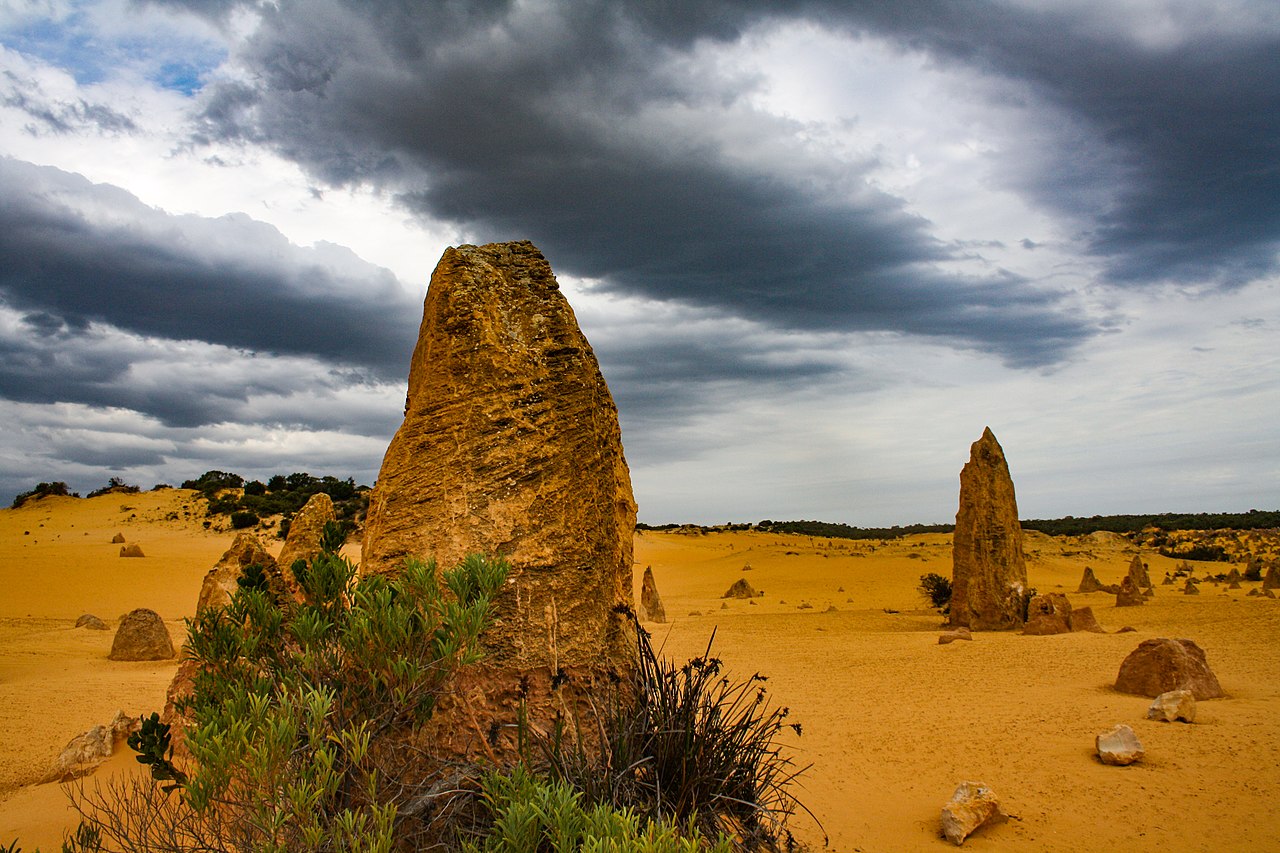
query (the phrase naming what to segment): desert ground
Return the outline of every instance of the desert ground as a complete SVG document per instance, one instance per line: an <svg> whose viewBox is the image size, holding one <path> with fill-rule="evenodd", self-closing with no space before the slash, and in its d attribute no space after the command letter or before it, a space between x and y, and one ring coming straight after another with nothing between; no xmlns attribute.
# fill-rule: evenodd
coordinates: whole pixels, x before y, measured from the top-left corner
<svg viewBox="0 0 1280 853"><path fill-rule="evenodd" d="M1146 606L1115 609L1113 595L1073 593L1086 565L1105 583L1119 582L1137 549L1110 533L1069 539L1027 534L1029 582L1041 592L1067 592L1074 606L1090 606L1109 633L1130 625L1135 632L1032 637L1011 633L977 633L972 642L937 643L942 617L928 608L915 588L922 573L950 574L950 539L942 534L864 542L750 532L642 532L636 536L637 593L642 568L652 566L670 622L647 626L667 654L679 660L703 653L714 631L713 651L736 676L767 675L771 701L789 707L804 734L786 733L797 765L810 765L796 794L822 822L822 829L802 813L794 822L798 837L813 848L839 851L936 851L951 846L939 836L939 810L961 780L983 781L999 795L1011 821L979 830L964 846L977 851L1280 851L1280 602L1219 585L1204 584L1198 597L1158 582L1176 561L1143 551L1158 593ZM0 825L0 847L17 839L25 850L56 850L73 817L61 784L35 785L68 740L123 710L134 715L159 709L177 662L124 663L107 660L113 632L73 628L78 616L91 612L111 624L134 607L149 607L164 616L177 643L194 608L202 577L233 540L230 531L204 528L203 506L192 491L170 490L90 499L46 498L0 512ZM1195 725L1146 721L1147 698L1119 694L1111 687L1122 659L1145 638L1188 637L1202 646L1228 697L1200 703ZM1144 761L1128 767L1105 767L1094 757L1094 735L1121 721L1134 727L1147 752ZM741 577L765 594L751 601L720 598ZM95 775L136 772L129 755L117 755ZM142 559L120 559L115 533L143 547ZM1197 576L1226 569L1222 563L1193 563Z"/></svg>

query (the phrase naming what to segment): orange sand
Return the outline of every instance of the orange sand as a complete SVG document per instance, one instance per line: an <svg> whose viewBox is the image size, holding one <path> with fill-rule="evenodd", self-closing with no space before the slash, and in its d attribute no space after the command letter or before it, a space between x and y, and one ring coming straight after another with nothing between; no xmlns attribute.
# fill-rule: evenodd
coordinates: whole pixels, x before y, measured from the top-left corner
<svg viewBox="0 0 1280 853"><path fill-rule="evenodd" d="M1132 625L1136 633L1037 637L982 633L973 641L937 646L940 616L923 608L915 587L924 572L950 573L949 537L930 534L884 544L745 532L700 534L643 532L636 539L636 566L652 565L671 623L649 626L668 654L681 659L701 653L714 628L716 652L734 674L765 673L772 699L791 708L804 736L786 735L806 773L800 798L820 817L834 851L938 851L950 846L938 836L938 810L962 779L992 786L1015 819L972 836L967 849L1010 851L1280 851L1280 648L1280 601L1257 598L1206 583L1197 598L1159 584L1147 607L1115 609L1113 595L1072 593L1086 564L1105 582L1118 582L1135 552L1111 536L1063 540L1028 535L1030 583L1042 591L1066 591L1076 606L1091 605L1104 628ZM207 532L192 492L176 491L80 500L55 498L0 512L0 753L0 846L18 837L25 849L58 850L62 828L74 823L59 785L31 786L69 739L123 709L135 715L159 708L176 663L119 663L106 660L112 633L71 628L76 616L91 611L110 623L138 605L158 610L178 641L204 575L231 542L230 532ZM1114 693L1111 686L1122 658L1144 638L1187 636L1201 644L1230 698L1201 703L1195 726L1145 721L1147 699ZM1120 721L1134 726L1148 753L1142 764L1104 768L1093 756L1093 735ZM744 577L765 594L754 603L718 598L735 580ZM144 547L146 559L122 559L109 540L117 531ZM796 823L801 838L820 850L823 835L803 816ZM1144 552L1156 584L1174 562ZM118 756L108 770L131 773L129 756ZM1196 563L1198 573L1223 566Z"/></svg>

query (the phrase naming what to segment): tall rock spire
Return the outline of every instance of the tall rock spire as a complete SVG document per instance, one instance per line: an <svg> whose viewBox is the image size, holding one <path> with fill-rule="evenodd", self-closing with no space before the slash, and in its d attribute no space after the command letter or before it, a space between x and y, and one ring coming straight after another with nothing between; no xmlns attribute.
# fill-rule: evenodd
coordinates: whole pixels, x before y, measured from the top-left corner
<svg viewBox="0 0 1280 853"><path fill-rule="evenodd" d="M1023 623L1023 602L1027 586L1027 578L1020 525L1013 484L1003 450L990 429L986 428L981 438L971 446L971 457L960 473L960 496L953 545L953 590L950 620L952 625L978 630L1005 630L1019 628Z"/></svg>
<svg viewBox="0 0 1280 853"><path fill-rule="evenodd" d="M592 351L543 254L526 241L446 249L432 276L410 369L404 421L388 447L370 502L363 545L362 573L396 573L407 556L434 557L443 570L472 552L506 557L514 570L496 601L493 627L485 634L486 666L506 672L595 673L624 670L634 654L633 636L624 611L632 609L632 544L636 512L615 406Z"/></svg>

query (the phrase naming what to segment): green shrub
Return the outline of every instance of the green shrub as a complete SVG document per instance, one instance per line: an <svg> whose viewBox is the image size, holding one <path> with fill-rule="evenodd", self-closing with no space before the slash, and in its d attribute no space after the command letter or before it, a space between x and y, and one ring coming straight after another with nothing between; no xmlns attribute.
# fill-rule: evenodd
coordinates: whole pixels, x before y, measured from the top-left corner
<svg viewBox="0 0 1280 853"><path fill-rule="evenodd" d="M926 598L931 602L932 606L946 612L948 612L953 591L951 579L935 573L928 573L920 577L919 589Z"/></svg>
<svg viewBox="0 0 1280 853"><path fill-rule="evenodd" d="M493 774L486 777L483 786L483 800L492 819L482 840L463 844L464 853L532 853L545 850L566 853L581 851L656 853L730 853L732 848L728 839L707 840L693 822L681 828L669 822L643 819L629 809L614 809L602 804L584 806L581 793L562 782L550 782L535 778L526 768L517 766L509 775Z"/></svg>
<svg viewBox="0 0 1280 853"><path fill-rule="evenodd" d="M260 520L257 514L251 511L237 511L232 513L230 517L231 527L234 529L242 529L251 527L257 524Z"/></svg>
<svg viewBox="0 0 1280 853"><path fill-rule="evenodd" d="M157 719L131 742L156 779L182 786L180 796L118 790L77 804L82 814L119 850L389 851L423 829L415 820L398 812L413 790L400 782L419 756L414 737L454 672L480 659L479 635L487 623L491 599L509 571L505 563L474 556L438 577L434 563L409 560L401 576L357 578L354 565L331 550L324 550L297 572L304 602L277 604L259 574L240 585L226 610L207 609L188 622L188 655L198 664L192 697L179 708L187 719L186 745L192 759L179 766L168 752L168 730ZM331 524L323 544L331 549L338 529Z"/></svg>
<svg viewBox="0 0 1280 853"><path fill-rule="evenodd" d="M30 499L51 496L69 496L68 486L64 481L40 482L34 489L18 494L12 503L12 508L19 508Z"/></svg>
<svg viewBox="0 0 1280 853"><path fill-rule="evenodd" d="M680 666L657 655L646 632L637 623L638 663L634 682L612 689L598 723L604 744L595 745L600 736L571 732L560 724L546 737L529 736L525 749L530 761L544 766L553 780L569 784L590 803L635 812L644 820L696 827L707 837L728 836L740 850L771 849L793 840L785 824L798 808L807 811L790 792L790 785L806 768L796 768L778 737L785 727L800 735L801 724L787 722L789 709L768 706L763 676L756 674L742 681L722 676L722 662L710 654L714 633L705 654Z"/></svg>

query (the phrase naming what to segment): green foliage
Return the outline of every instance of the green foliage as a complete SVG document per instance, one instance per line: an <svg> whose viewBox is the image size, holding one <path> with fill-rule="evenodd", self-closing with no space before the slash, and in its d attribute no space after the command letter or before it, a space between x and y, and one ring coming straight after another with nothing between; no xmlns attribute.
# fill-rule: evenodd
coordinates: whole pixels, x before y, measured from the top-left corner
<svg viewBox="0 0 1280 853"><path fill-rule="evenodd" d="M558 726L549 736L529 738L553 780L571 785L591 803L634 812L646 820L696 827L708 837L728 836L740 850L771 849L791 838L785 823L800 805L789 790L791 784L805 768L796 768L778 737L786 727L800 735L801 724L788 722L789 709L770 707L760 673L739 681L722 675L722 661L710 655L714 633L705 654L680 666L658 656L644 630L637 623L638 663L634 682L615 689L599 723L604 747L586 747L582 734ZM532 763L533 750L525 747Z"/></svg>
<svg viewBox="0 0 1280 853"><path fill-rule="evenodd" d="M52 496L70 496L66 482L58 481L52 482L39 482L32 490L21 493L15 497L12 503L12 508L20 507L29 500ZM74 497L80 497L77 493Z"/></svg>
<svg viewBox="0 0 1280 853"><path fill-rule="evenodd" d="M252 511L238 511L232 513L230 517L231 525L233 529L243 529L251 527L257 524L260 520L257 514Z"/></svg>
<svg viewBox="0 0 1280 853"><path fill-rule="evenodd" d="M144 716L140 730L130 735L127 740L127 745L137 753L136 759L139 763L150 766L151 777L158 781L172 782L172 785L164 786L167 792L187 782L187 775L173 764L173 749L171 743L170 726L161 722L158 713L153 712L149 718Z"/></svg>
<svg viewBox="0 0 1280 853"><path fill-rule="evenodd" d="M928 573L920 577L919 589L922 593L931 603L933 607L941 609L945 611L949 609L953 591L951 579L935 573Z"/></svg>
<svg viewBox="0 0 1280 853"><path fill-rule="evenodd" d="M206 472L196 479L184 481L180 488L198 490L208 498L212 498L217 492L229 489L240 488L244 482L243 478L237 474L214 470Z"/></svg>
<svg viewBox="0 0 1280 853"><path fill-rule="evenodd" d="M563 782L557 783L538 779L523 767L516 767L510 775L490 774L483 783L483 799L492 822L482 842L464 844L464 853L534 853L540 851L603 853L730 853L732 847L726 838L709 841L692 822L680 828L669 822L643 819L630 809L614 809L602 804L584 807L582 795Z"/></svg>
<svg viewBox="0 0 1280 853"><path fill-rule="evenodd" d="M474 556L439 577L434 563L409 560L399 578L357 577L355 566L332 550L341 538L336 525L325 532L322 552L298 571L304 602L279 604L271 597L262 568L250 567L226 610L206 609L188 622L188 654L198 665L190 698L179 707L188 721L186 744L192 759L184 770L173 763L166 729L155 715L130 742L155 777L181 785L181 798L124 797L124 806L147 814L97 820L122 850L152 850L157 832L165 839L158 849L283 851L322 850L380 853L406 840L414 823L398 813L408 790L399 781L413 756L414 733L431 714L446 681L458 669L480 659L479 635L487 623L491 600L509 570L504 562Z"/></svg>
<svg viewBox="0 0 1280 853"><path fill-rule="evenodd" d="M113 493L126 494L135 494L141 491L138 486L125 483L123 479L117 476L109 477L108 482L106 486L95 490L88 493L87 497L91 498Z"/></svg>
<svg viewBox="0 0 1280 853"><path fill-rule="evenodd" d="M1214 562L1230 562L1230 556L1223 547L1211 544L1203 543L1175 548L1171 546L1157 548L1157 552L1163 556L1175 559Z"/></svg>
<svg viewBox="0 0 1280 853"><path fill-rule="evenodd" d="M1067 516L1060 519L1038 520L1024 520L1020 523L1024 529L1035 530L1052 535L1081 535L1099 531L1106 531L1124 534L1137 533L1150 526L1168 530L1268 529L1280 527L1280 510L1264 511L1254 509L1244 513L1165 513L1161 514L1094 516L1086 518Z"/></svg>

